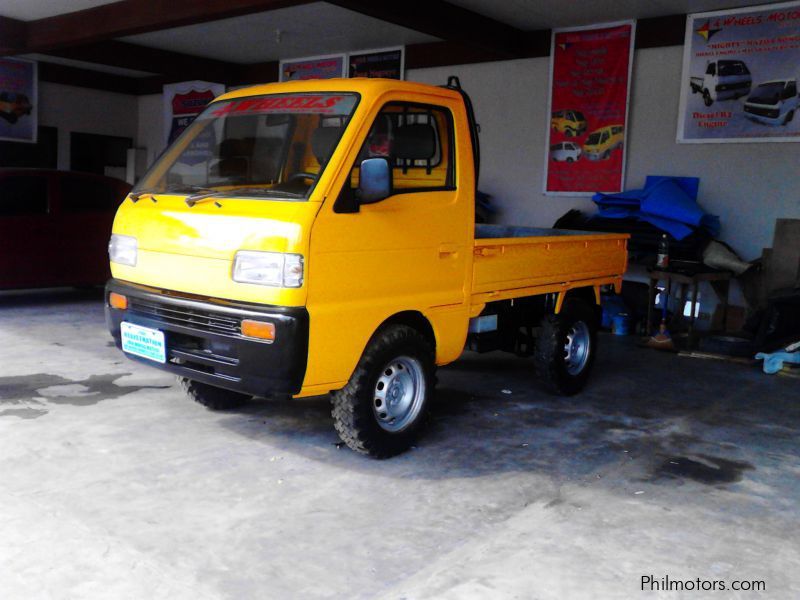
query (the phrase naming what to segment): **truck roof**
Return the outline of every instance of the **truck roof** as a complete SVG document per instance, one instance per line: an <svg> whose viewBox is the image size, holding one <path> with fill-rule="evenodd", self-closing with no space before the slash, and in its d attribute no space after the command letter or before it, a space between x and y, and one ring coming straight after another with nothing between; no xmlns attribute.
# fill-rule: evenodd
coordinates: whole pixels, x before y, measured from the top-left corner
<svg viewBox="0 0 800 600"><path fill-rule="evenodd" d="M215 101L226 100L256 95L314 92L352 92L367 96L376 97L391 91L399 91L411 94L420 94L435 95L460 100L461 96L458 91L433 85L390 79L374 78L336 78L332 79L299 80L286 82L263 84L240 89L219 96Z"/></svg>
<svg viewBox="0 0 800 600"><path fill-rule="evenodd" d="M766 81L759 84L758 87L760 87L772 84L785 84L793 82L796 80L793 78L787 78L785 79L778 79Z"/></svg>

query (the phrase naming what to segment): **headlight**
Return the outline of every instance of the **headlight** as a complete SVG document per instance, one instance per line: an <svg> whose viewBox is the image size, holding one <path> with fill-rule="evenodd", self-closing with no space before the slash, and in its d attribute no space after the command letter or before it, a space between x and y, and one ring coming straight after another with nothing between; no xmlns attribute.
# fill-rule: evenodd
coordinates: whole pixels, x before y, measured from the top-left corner
<svg viewBox="0 0 800 600"><path fill-rule="evenodd" d="M137 260L137 249L138 245L135 237L122 235L112 234L108 247L109 257L112 262L119 264L131 266L136 266Z"/></svg>
<svg viewBox="0 0 800 600"><path fill-rule="evenodd" d="M302 286L304 268L302 255L271 252L245 251L238 251L235 256L232 276L234 281L253 284L290 288L298 288Z"/></svg>

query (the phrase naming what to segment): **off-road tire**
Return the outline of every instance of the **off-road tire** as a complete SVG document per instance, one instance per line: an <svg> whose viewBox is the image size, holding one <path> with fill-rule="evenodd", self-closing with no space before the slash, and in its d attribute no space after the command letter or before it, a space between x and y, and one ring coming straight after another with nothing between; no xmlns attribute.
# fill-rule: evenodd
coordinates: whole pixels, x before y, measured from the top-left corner
<svg viewBox="0 0 800 600"><path fill-rule="evenodd" d="M567 396L576 394L584 388L591 372L597 350L597 317L593 307L583 300L571 299L565 302L559 315L548 315L543 320L540 334L537 338L534 351L534 363L536 372L544 387L553 394ZM588 357L581 371L575 374L570 373L565 362L565 348L568 332L577 321L583 321L588 327L590 344Z"/></svg>
<svg viewBox="0 0 800 600"><path fill-rule="evenodd" d="M403 452L412 445L427 422L427 414L435 383L435 351L429 340L415 329L404 325L390 325L377 332L370 341L347 385L340 390L331 393L332 413L335 428L341 439L348 447L357 452L378 459L388 458ZM385 366L399 356L407 356L418 360L424 372L425 384L425 395L416 418L401 431L389 432L380 426L373 407L376 386Z"/></svg>
<svg viewBox="0 0 800 600"><path fill-rule="evenodd" d="M183 377L178 377L178 382L183 391L193 400L213 411L234 409L240 407L252 397L248 395L220 388L196 381Z"/></svg>

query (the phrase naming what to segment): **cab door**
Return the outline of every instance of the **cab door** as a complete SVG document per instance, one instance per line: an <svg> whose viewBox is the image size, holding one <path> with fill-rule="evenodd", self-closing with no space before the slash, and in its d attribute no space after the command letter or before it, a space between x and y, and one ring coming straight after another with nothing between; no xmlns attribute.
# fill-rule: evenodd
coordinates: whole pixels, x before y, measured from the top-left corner
<svg viewBox="0 0 800 600"><path fill-rule="evenodd" d="M435 102L388 101L380 106L355 154L351 152L347 168L352 168L348 184L357 189L359 163L366 158L385 157L390 163L393 181L391 196L376 203L362 205L357 213L340 212L335 196L328 198L315 223L311 240L308 307L311 319L311 331L307 385L348 379L369 338L383 321L396 314L413 311L427 316L437 334L437 360L441 363L456 359L462 348L461 329L466 337L468 274L471 260L474 220L474 182L471 169L459 174L456 167L462 145L456 141L469 133L455 130L455 124L467 121L462 117L456 118L459 103L444 98Z"/></svg>

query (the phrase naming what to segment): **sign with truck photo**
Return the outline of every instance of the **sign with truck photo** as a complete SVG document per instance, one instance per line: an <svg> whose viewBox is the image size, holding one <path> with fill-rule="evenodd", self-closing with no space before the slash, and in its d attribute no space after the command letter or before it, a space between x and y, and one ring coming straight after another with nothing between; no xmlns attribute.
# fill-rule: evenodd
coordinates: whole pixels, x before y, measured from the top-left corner
<svg viewBox="0 0 800 600"><path fill-rule="evenodd" d="M596 26L557 30L552 35L548 121L549 133L545 155L545 193L549 195L590 195L596 192L620 192L624 184L626 131L635 21Z"/></svg>
<svg viewBox="0 0 800 600"><path fill-rule="evenodd" d="M37 63L32 61L7 58L1 58L0 63L0 140L35 143L37 139L37 106L38 102L37 85Z"/></svg>
<svg viewBox="0 0 800 600"><path fill-rule="evenodd" d="M689 15L686 28L681 97L677 138L680 143L711 143L800 141L800 118L795 118L800 106L797 81L800 76L800 2L787 3Z"/></svg>

